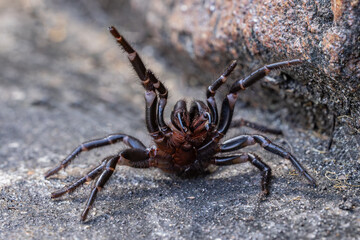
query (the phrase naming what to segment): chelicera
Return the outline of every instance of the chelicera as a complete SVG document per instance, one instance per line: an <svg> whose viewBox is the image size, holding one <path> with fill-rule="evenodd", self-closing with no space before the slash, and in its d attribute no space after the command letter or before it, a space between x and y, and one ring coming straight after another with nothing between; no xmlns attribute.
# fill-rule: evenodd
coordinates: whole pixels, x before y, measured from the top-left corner
<svg viewBox="0 0 360 240"><path fill-rule="evenodd" d="M171 114L171 123L165 123L163 116L165 107L167 102L168 92L166 88L144 64L138 54L119 32L114 27L110 27L109 31L127 54L129 60L141 81L145 91L146 110L145 115L147 129L154 142L154 146L147 147L138 139L129 135L121 133L112 134L100 139L91 140L80 145L57 166L46 173L46 179L69 165L72 160L82 152L96 148L122 142L130 147L116 154L106 157L101 163L75 182L51 194L52 199L71 192L84 183L88 181L96 180L80 218L84 221L97 196L98 192L102 189L113 173L117 165L124 165L136 168L158 168L166 172L186 177L199 175L205 173L210 165L230 165L249 162L262 172L261 186L263 196L268 194L271 175L271 168L259 158L256 154L236 151L251 145L258 144L266 150L289 160L299 173L315 186L315 181L292 154L270 141L267 137L257 134L245 134L235 137L224 142L221 141L230 127L238 127L245 126L265 132L281 135L281 131L272 129L240 119L232 121L234 108L239 92L245 89L264 77L272 70L303 63L298 59L270 64L258 69L245 78L234 82L222 103L220 114L218 112L215 97L216 92L224 83L236 66L236 61L231 62L220 77L209 86L206 93L206 104L202 101L196 100L191 103L188 111L185 100L179 100L175 105Z"/></svg>

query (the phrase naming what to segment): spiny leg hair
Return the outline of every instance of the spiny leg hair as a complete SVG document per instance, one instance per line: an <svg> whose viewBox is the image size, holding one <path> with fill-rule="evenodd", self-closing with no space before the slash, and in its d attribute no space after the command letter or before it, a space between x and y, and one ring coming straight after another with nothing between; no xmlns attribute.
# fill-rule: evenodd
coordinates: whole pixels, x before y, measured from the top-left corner
<svg viewBox="0 0 360 240"><path fill-rule="evenodd" d="M152 91L156 90L160 98L160 101L158 105L157 112L158 119L148 119L152 122L148 122L146 123L152 125L152 128L150 129L150 133L154 133L159 130L156 126L159 125L161 132L165 134L169 133L171 130L166 124L163 118L164 109L167 103L168 91L162 82L158 80L151 70L147 69L146 68L143 62L138 54L118 31L115 27L111 26L109 30L121 47L127 52L129 60L147 92L146 95L151 95ZM148 106L152 105L151 98L147 97L146 99Z"/></svg>

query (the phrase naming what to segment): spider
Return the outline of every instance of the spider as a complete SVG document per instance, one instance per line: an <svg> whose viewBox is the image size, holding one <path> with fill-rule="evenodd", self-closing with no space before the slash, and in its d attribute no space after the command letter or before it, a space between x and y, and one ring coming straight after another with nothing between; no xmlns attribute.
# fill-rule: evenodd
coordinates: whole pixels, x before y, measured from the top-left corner
<svg viewBox="0 0 360 240"><path fill-rule="evenodd" d="M188 110L185 100L179 100L174 107L170 117L172 123L165 123L163 116L165 107L167 102L168 92L163 83L158 80L151 70L147 69L138 54L113 25L109 30L119 44L126 53L145 90L146 109L145 113L147 129L155 145L148 148L138 139L129 135L121 133L112 134L100 139L93 140L82 143L57 166L46 173L45 178L49 177L68 166L80 153L96 148L122 142L130 147L114 155L109 156L103 159L101 164L91 170L83 177L71 184L51 194L52 199L73 191L85 182L96 180L81 216L81 220L85 221L89 211L93 204L99 191L102 189L113 173L117 165L123 165L138 168L158 168L166 172L185 177L196 176L206 173L209 165L230 165L249 162L261 171L262 175L261 182L262 195L268 195L271 172L270 167L255 154L235 151L257 143L266 150L289 160L292 164L312 185L316 186L316 182L302 166L292 154L270 141L267 137L257 134L244 134L225 141L221 142L230 127L238 127L245 126L259 130L266 133L281 134L281 131L269 128L241 119L232 121L233 111L239 92L245 89L261 79L272 70L303 63L298 59L270 64L258 69L245 78L237 81L232 85L229 92L222 103L220 115L218 112L215 97L216 92L225 82L236 66L236 61L232 61L219 78L208 87L206 94L206 104L199 100L194 100Z"/></svg>

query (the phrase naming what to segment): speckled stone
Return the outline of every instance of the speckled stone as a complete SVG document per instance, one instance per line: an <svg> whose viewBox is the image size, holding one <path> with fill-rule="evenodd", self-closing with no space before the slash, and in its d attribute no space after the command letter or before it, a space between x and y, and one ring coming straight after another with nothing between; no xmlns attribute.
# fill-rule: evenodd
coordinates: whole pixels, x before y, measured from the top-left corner
<svg viewBox="0 0 360 240"><path fill-rule="evenodd" d="M255 105L265 102L279 103L276 108L287 108L298 117L291 117L292 121L299 121L312 128L325 130L330 128L333 116L340 121L344 121L350 124L355 132L360 132L360 38L360 9L358 0L314 1L277 0L233 1L211 0L203 1L197 0L169 1L155 0L145 1L137 0L131 0L133 6L144 14L150 27L152 33L161 38L163 42L172 45L178 50L186 53L198 68L213 74L226 66L231 59L238 59L241 65L237 77L242 77L264 64L288 59L299 58L306 59L306 63L282 74L275 78L281 83L277 86L259 94L250 96L245 93L243 99ZM207 84L211 83L211 78L204 78L202 72L197 80ZM255 88L257 93L260 88Z"/></svg>

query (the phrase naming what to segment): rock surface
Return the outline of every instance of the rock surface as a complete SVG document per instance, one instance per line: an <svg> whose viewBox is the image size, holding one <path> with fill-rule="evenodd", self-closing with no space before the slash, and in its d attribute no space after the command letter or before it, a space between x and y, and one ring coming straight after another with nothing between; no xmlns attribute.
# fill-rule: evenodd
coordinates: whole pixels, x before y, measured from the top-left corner
<svg viewBox="0 0 360 240"><path fill-rule="evenodd" d="M329 128L333 116L340 121L347 121L359 134L360 124L360 26L360 3L356 0L312 1L279 0L231 1L215 0L199 1L188 0L178 1L170 0L166 1L158 0L152 0L144 2L140 0L131 0L134 6L142 12L146 18L152 32L165 43L175 46L179 51L185 52L199 68L212 74L217 72L233 59L238 59L241 64L237 71L236 77L243 77L257 67L278 61L296 58L307 60L304 64L291 71L285 69L283 75L275 79L280 83L276 88L266 91L255 88L256 96L243 94L245 99L253 104L260 105L267 102L277 103L276 109L285 108L290 109L292 114L299 117L293 117L292 121L296 120L303 123L312 128L325 130ZM213 80L204 77L202 72L197 79L208 84ZM269 105L262 108L270 109Z"/></svg>
<svg viewBox="0 0 360 240"><path fill-rule="evenodd" d="M271 187L271 194L265 201L259 202L260 182L260 173L248 164L220 168L212 174L202 178L185 180L170 177L156 170L136 169L118 167L110 182L99 195L86 223L82 223L79 219L91 186L86 184L71 195L67 195L58 200L50 200L50 192L69 184L98 164L101 159L124 148L121 144L92 151L81 155L67 169L51 179L44 180L44 173L62 159L81 142L94 138L98 138L113 132L125 132L142 139L146 145L152 145L144 124L144 110L143 90L124 55L106 30L106 26L114 24L132 42L147 64L166 84L171 92L166 117L176 101L181 98L204 98L206 86L188 88L185 71L172 65L152 47L153 43L139 26L144 26L139 13L131 11L126 1L117 2L122 6L117 8L107 6L105 2L81 1L39 1L0 1L0 154L0 239L243 239L303 239L354 239L360 235L359 135L349 135L350 128L341 122L335 129L333 146L330 151L326 151L329 138L316 132L290 127L283 118L288 114L286 109L279 111L263 111L239 101L235 116L282 129L285 134L280 137L268 135L274 141L292 152L318 181L318 188L313 188L294 172L290 163L257 147L247 149L258 153L272 168L274 176ZM228 138L247 132L254 132L249 129L235 129L229 132Z"/></svg>

